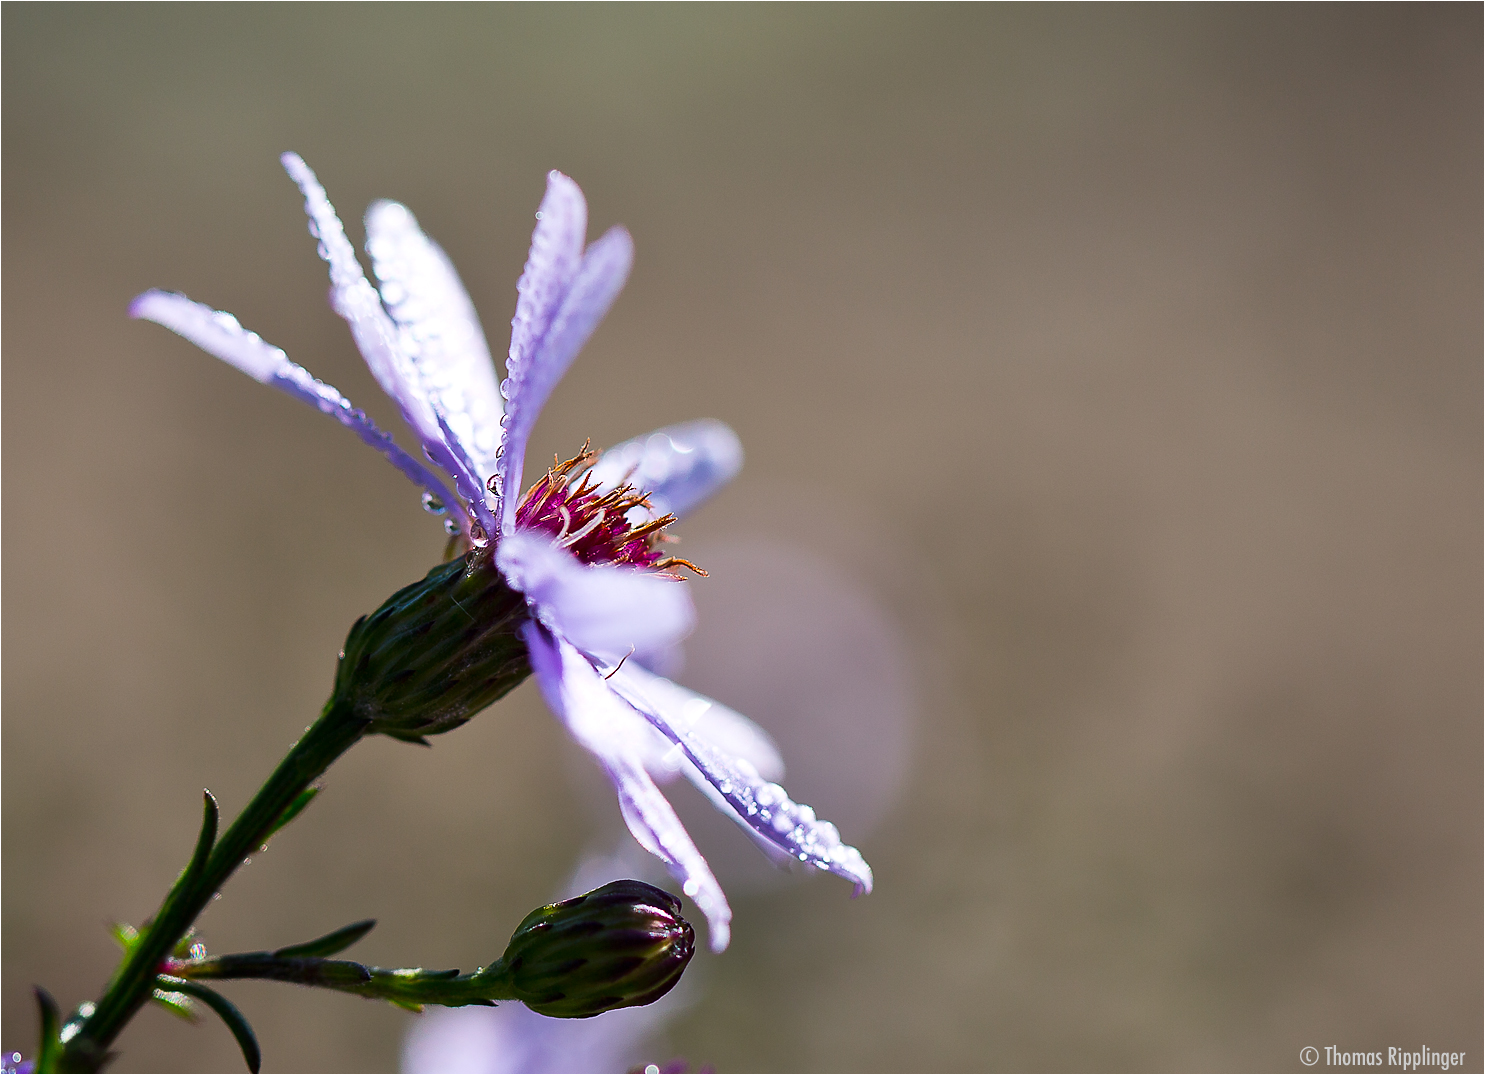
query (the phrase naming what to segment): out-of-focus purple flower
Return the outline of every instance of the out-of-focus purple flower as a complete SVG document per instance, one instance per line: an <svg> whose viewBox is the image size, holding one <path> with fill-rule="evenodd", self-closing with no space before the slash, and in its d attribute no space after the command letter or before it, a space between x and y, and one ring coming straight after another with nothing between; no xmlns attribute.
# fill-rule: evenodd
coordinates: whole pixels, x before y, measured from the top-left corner
<svg viewBox="0 0 1485 1075"><path fill-rule="evenodd" d="M130 314L162 324L258 380L274 386L338 418L424 490L424 505L447 516L446 527L478 556L491 556L508 583L526 596L533 618L523 629L532 667L548 705L609 775L632 836L667 865L707 918L714 951L728 945L730 908L712 872L654 781L679 770L767 850L842 876L869 893L873 875L860 853L776 783L783 766L768 736L744 717L649 670L666 665L695 618L687 590L672 569L690 564L663 554L664 527L729 481L741 466L741 445L727 426L709 420L668 427L597 455L585 451L549 470L520 498L528 439L545 401L619 293L632 262L632 241L620 226L586 245L587 207L579 187L561 173L551 172L518 294L505 380L499 384L474 308L446 257L400 204L378 201L366 214L367 244L381 292L367 280L334 210L315 176L298 156L285 153L282 163L302 191L320 253L330 267L332 306L346 322L374 377L397 404L428 459L454 487L403 450L338 393L227 315L178 295L151 290L135 299Z"/></svg>
<svg viewBox="0 0 1485 1075"><path fill-rule="evenodd" d="M499 1072L522 1073L565 1072L621 1072L652 1057L645 1052L646 1042L685 1005L673 992L651 1005L619 1009L585 1020L558 1020L539 1015L516 1003L492 1009L472 1007L428 1010L414 1022L403 1048L402 1070L409 1072Z"/></svg>

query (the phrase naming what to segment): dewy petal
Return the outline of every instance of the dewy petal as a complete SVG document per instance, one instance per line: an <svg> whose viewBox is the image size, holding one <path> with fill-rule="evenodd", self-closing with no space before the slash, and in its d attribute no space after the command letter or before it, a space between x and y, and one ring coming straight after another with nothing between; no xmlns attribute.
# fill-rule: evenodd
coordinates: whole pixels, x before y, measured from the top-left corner
<svg viewBox="0 0 1485 1075"><path fill-rule="evenodd" d="M802 861L855 882L858 892L870 892L873 884L872 871L857 849L841 842L834 824L816 819L811 807L794 803L780 785L767 781L750 763L732 756L693 728L694 695L628 661L605 679L605 684L644 716L681 749L698 771L698 786L756 837Z"/></svg>
<svg viewBox="0 0 1485 1075"><path fill-rule="evenodd" d="M495 523L485 499L483 486L463 445L443 432L434 402L423 386L416 367L402 351L398 331L366 277L334 209L312 170L294 153L285 153L280 161L303 194L312 232L319 241L319 253L329 266L333 308L349 325L355 342L377 382L397 404L431 460L454 479L457 490L488 534L492 532Z"/></svg>
<svg viewBox="0 0 1485 1075"><path fill-rule="evenodd" d="M614 695L589 662L572 644L530 621L522 628L532 667L546 701L577 742L596 756L614 784L625 820L638 843L663 861L707 918L712 950L719 952L728 947L731 913L723 891L666 799L654 783L641 760L642 747L627 706Z"/></svg>
<svg viewBox="0 0 1485 1075"><path fill-rule="evenodd" d="M716 701L657 675L649 674L643 678L647 694L689 730L691 734L708 742L720 751L748 765L765 781L781 781L785 773L785 763L771 736L753 721ZM686 767L686 759L682 748L673 744L672 738L656 729L669 748L664 763L669 772L674 773Z"/></svg>
<svg viewBox="0 0 1485 1075"><path fill-rule="evenodd" d="M632 263L633 247L628 232L617 226L589 246L545 333L535 342L530 358L522 361L505 385L507 404L506 433L500 461L500 487L512 494L503 498L502 536L514 530L516 492L521 487L525 448L539 412L552 391L622 289Z"/></svg>
<svg viewBox="0 0 1485 1075"><path fill-rule="evenodd" d="M579 186L568 177L554 170L547 175L547 188L539 208L527 261L517 285L518 299L512 323L511 341L507 359L507 377L500 388L505 400L520 399L521 388L533 358L582 261L587 225L587 205ZM506 473L511 464L507 458L497 468L498 509L502 523L508 518L503 508ZM520 497L519 485L510 485L512 505ZM508 404L502 426L509 426L512 409ZM498 451L503 460L506 453L504 445Z"/></svg>
<svg viewBox="0 0 1485 1075"><path fill-rule="evenodd" d="M617 660L630 652L660 650L682 638L694 625L694 609L684 583L627 567L586 565L554 545L546 534L517 530L501 540L496 551L497 564L511 586L531 599L543 621L585 652Z"/></svg>
<svg viewBox="0 0 1485 1075"><path fill-rule="evenodd" d="M524 376L526 366L546 332L582 261L587 227L587 208L583 194L575 182L560 172L553 171L548 174L546 192L539 208L528 259L517 285L518 300L512 324L511 344L507 364L508 374L513 383L511 395Z"/></svg>
<svg viewBox="0 0 1485 1075"><path fill-rule="evenodd" d="M318 381L302 367L291 361L284 351L242 327L233 315L195 302L182 295L153 290L140 295L129 305L130 316L158 323L264 384L275 387L337 419L380 453L411 480L446 505L452 503L452 494L436 476L402 449L333 387Z"/></svg>
<svg viewBox="0 0 1485 1075"><path fill-rule="evenodd" d="M453 432L453 439L462 446L482 486L495 472L503 409L496 373L476 311L446 254L423 233L412 213L399 203L379 200L366 213L367 250L380 285L381 299L399 331L400 350L416 368L422 389Z"/></svg>
<svg viewBox="0 0 1485 1075"><path fill-rule="evenodd" d="M590 477L607 489L626 483L649 493L655 517L669 513L679 517L694 509L738 473L744 460L741 444L735 433L723 423L712 419L703 419L666 427L608 449L590 470Z"/></svg>

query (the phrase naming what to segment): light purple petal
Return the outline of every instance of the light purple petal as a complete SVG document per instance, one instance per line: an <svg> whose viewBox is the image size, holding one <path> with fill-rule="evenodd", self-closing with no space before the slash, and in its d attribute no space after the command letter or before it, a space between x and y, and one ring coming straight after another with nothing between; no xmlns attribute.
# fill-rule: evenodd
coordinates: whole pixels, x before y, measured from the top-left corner
<svg viewBox="0 0 1485 1075"><path fill-rule="evenodd" d="M453 503L452 494L434 474L406 453L362 412L356 409L336 389L312 377L304 368L292 362L284 351L242 327L233 315L195 302L182 295L152 290L139 295L129 306L130 316L155 322L171 330L263 384L273 386L337 419L379 452L411 480L445 505Z"/></svg>
<svg viewBox="0 0 1485 1075"><path fill-rule="evenodd" d="M330 269L332 308L347 322L361 354L380 385L397 404L431 460L453 478L460 495L488 533L493 533L494 521L485 500L483 486L463 446L445 436L433 404L422 385L416 368L401 349L397 328L381 305L380 298L365 276L343 226L312 170L294 153L285 153L280 159L286 171L302 191L320 255Z"/></svg>
<svg viewBox="0 0 1485 1075"><path fill-rule="evenodd" d="M411 1021L403 1047L401 1071L412 1073L576 1073L638 1070L653 1048L646 1042L686 1007L683 983L655 1003L612 1010L590 1019L560 1019L539 1015L520 1003L452 1008L432 1006Z"/></svg>
<svg viewBox="0 0 1485 1075"><path fill-rule="evenodd" d="M560 172L553 171L548 174L546 192L539 208L528 259L517 286L518 300L513 322L508 367L509 376L518 384L539 342L545 334L581 263L587 231L587 208L584 196L575 182Z"/></svg>
<svg viewBox="0 0 1485 1075"><path fill-rule="evenodd" d="M507 359L507 377L500 387L505 400L520 399L521 388L537 350L582 261L587 225L587 205L579 186L568 177L554 170L547 175L547 188L538 212L528 259L517 285L518 299L512 323L511 341ZM503 503L510 460L505 460L497 469L498 500ZM520 460L516 460L517 480L510 488L512 504L519 500ZM508 404L503 426L510 425L513 408ZM499 509L502 522L507 518L503 509ZM504 444L498 453L504 458Z"/></svg>
<svg viewBox="0 0 1485 1075"><path fill-rule="evenodd" d="M633 651L646 652L665 648L689 632L694 623L694 610L685 583L626 567L584 565L567 552L556 547L546 534L517 530L502 539L496 551L497 564L509 583L533 602L542 621L586 652L616 659Z"/></svg>
<svg viewBox="0 0 1485 1075"><path fill-rule="evenodd" d="M607 489L626 483L649 493L655 517L669 513L681 516L697 507L738 473L744 460L740 440L728 426L709 418L666 427L608 449L592 467L589 476Z"/></svg>
<svg viewBox="0 0 1485 1075"><path fill-rule="evenodd" d="M748 763L764 781L781 781L785 773L785 763L771 736L753 721L716 701L652 673L642 677L647 694L689 730L690 734L708 742L720 752ZM656 729L669 749L662 763L671 773L680 772L688 763L683 750L668 736Z"/></svg>
<svg viewBox="0 0 1485 1075"><path fill-rule="evenodd" d="M452 432L452 441L462 446L481 484L494 474L502 427L503 403L494 366L475 309L446 254L422 232L411 212L397 202L379 201L366 213L367 250L380 285L381 298L398 330L400 350L416 368L421 387Z"/></svg>
<svg viewBox="0 0 1485 1075"><path fill-rule="evenodd" d="M636 728L632 712L610 689L588 661L572 644L530 621L522 628L533 669L546 702L579 744L595 755L614 785L626 823L639 844L666 863L685 891L707 918L712 949L720 953L729 943L731 913L726 898L707 864L642 763L642 726Z"/></svg>
<svg viewBox="0 0 1485 1075"><path fill-rule="evenodd" d="M617 226L589 246L545 333L534 343L531 357L523 360L505 386L507 403L506 434L500 465L500 487L512 493L503 500L502 535L513 531L516 505L521 486L525 447L540 411L552 391L605 314L624 285L632 263L633 247L628 232Z"/></svg>
<svg viewBox="0 0 1485 1075"><path fill-rule="evenodd" d="M707 701L629 662L606 677L606 685L631 705L682 750L703 779L693 782L757 837L803 861L855 882L859 891L871 892L873 882L871 869L855 848L842 843L834 825L817 819L810 807L792 802L783 788L761 776L749 761L731 755L694 728L706 711L696 701Z"/></svg>

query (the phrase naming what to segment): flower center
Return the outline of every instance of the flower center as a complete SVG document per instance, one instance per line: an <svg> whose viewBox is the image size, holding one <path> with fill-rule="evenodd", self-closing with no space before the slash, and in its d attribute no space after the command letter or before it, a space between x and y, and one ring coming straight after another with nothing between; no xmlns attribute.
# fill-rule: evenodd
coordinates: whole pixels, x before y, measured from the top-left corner
<svg viewBox="0 0 1485 1075"><path fill-rule="evenodd" d="M683 566L704 577L707 573L683 558L665 555L661 546L677 540L663 532L676 519L671 513L656 517L647 495L625 482L604 492L589 476L589 468L598 455L586 444L574 458L562 462L554 456L554 465L527 492L516 510L516 527L543 531L587 565L618 564L675 575L673 568Z"/></svg>

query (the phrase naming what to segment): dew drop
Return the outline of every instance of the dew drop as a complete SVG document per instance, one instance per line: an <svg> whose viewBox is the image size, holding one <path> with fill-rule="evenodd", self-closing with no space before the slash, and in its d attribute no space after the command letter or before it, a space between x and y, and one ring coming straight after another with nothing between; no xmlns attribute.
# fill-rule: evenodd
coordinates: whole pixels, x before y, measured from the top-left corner
<svg viewBox="0 0 1485 1075"><path fill-rule="evenodd" d="M192 959L199 960L205 959L207 955L207 947L202 943L198 942L190 945L189 952Z"/></svg>
<svg viewBox="0 0 1485 1075"><path fill-rule="evenodd" d="M432 493L426 491L422 493L421 499L422 507L429 513L439 517L447 512L447 507L439 497Z"/></svg>
<svg viewBox="0 0 1485 1075"><path fill-rule="evenodd" d="M457 521L451 518L444 520L443 526L446 532L450 535L454 535L460 532L460 527Z"/></svg>
<svg viewBox="0 0 1485 1075"><path fill-rule="evenodd" d="M694 879L689 879L682 885L684 894L694 898L699 891L700 887L699 882Z"/></svg>
<svg viewBox="0 0 1485 1075"><path fill-rule="evenodd" d="M758 803L763 806L769 806L782 801L787 797L784 790L779 784L769 783L758 788L755 793Z"/></svg>

